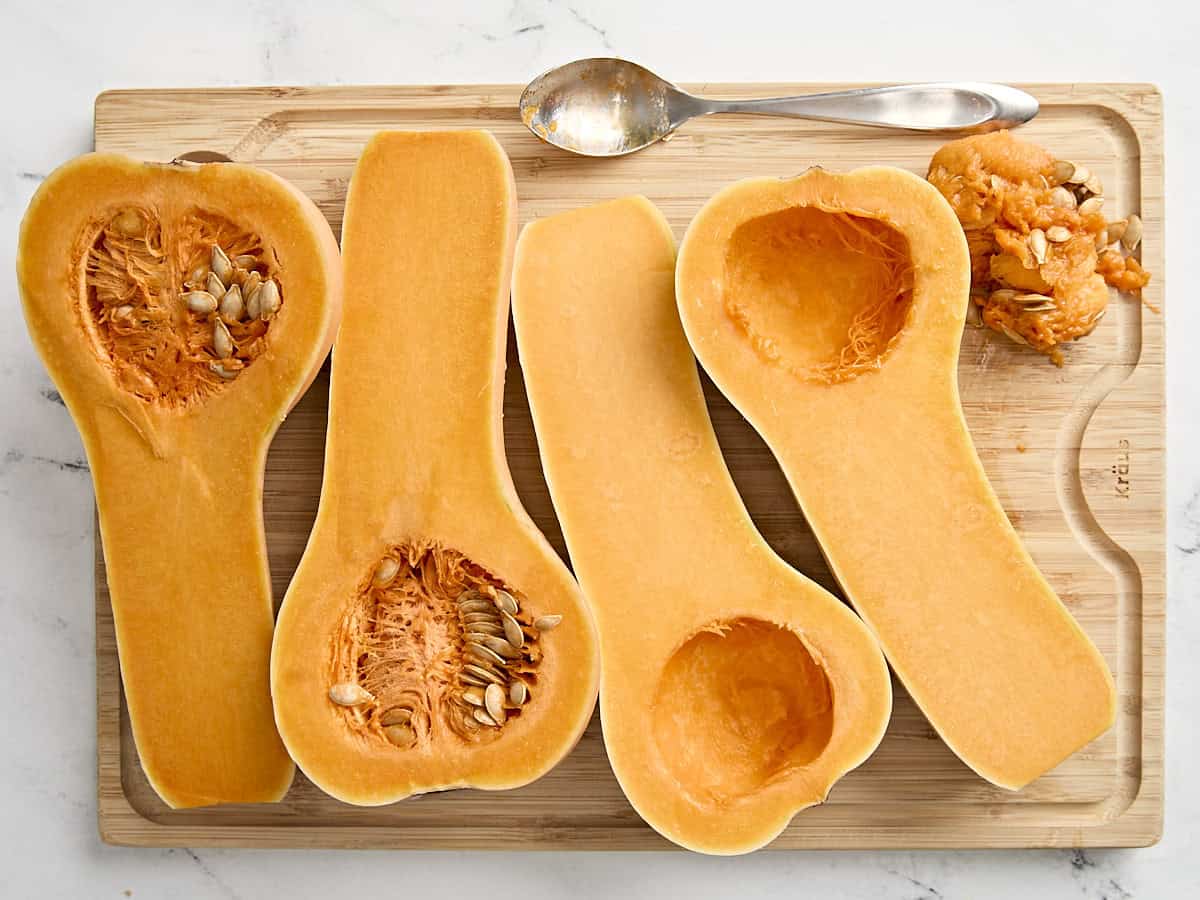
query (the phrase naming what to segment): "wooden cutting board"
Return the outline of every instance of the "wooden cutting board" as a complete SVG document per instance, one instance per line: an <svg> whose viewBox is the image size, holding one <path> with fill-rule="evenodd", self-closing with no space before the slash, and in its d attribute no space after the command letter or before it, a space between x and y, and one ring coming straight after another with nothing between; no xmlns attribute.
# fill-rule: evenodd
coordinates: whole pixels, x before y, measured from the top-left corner
<svg viewBox="0 0 1200 900"><path fill-rule="evenodd" d="M1097 332L1068 351L1062 368L987 331L966 330L958 374L967 418L985 467L1009 516L1057 592L1101 649L1116 677L1120 698L1117 724L1109 732L1018 794L980 780L950 753L898 685L892 724L876 755L836 785L826 805L801 813L772 846L779 848L1137 846L1155 842L1161 831L1163 795L1164 489L1164 299L1161 102L1156 89L1145 85L1032 85L1043 110L1021 133L1102 176L1110 218L1138 210L1146 223L1141 258L1154 275L1144 300L1116 297ZM632 192L642 192L662 208L679 236L705 199L728 182L753 175L790 175L815 164L837 169L884 162L922 173L942 138L771 118L717 117L691 123L669 141L619 161L570 157L533 139L516 117L517 86L119 91L100 95L95 110L95 148L161 161L191 150L215 150L277 172L311 195L339 231L345 191L358 153L373 131L488 127L505 145L516 173L523 221ZM122 702L117 655L102 558L96 553L100 831L107 842L129 845L633 849L671 846L643 824L625 800L607 764L597 717L571 757L535 784L502 795L461 789L367 810L336 803L299 776L282 804L171 811L155 796L141 771ZM267 461L265 512L275 596L282 597L313 521L320 485L328 380L326 369L280 430ZM832 590L838 590L784 480L761 440L707 382L709 408L732 473L760 530L785 559ZM565 550L542 476L512 339L504 407L506 446L517 487L530 513L560 552ZM837 88L832 85L692 85L714 97L763 96Z"/></svg>

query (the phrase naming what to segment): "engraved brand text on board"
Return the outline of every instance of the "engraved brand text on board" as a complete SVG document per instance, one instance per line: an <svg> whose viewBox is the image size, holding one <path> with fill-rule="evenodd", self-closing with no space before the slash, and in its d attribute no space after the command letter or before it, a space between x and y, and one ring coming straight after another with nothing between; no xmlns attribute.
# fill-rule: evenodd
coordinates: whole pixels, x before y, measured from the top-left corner
<svg viewBox="0 0 1200 900"><path fill-rule="evenodd" d="M1118 497L1130 498L1130 441L1121 438L1118 442L1118 453L1117 460L1111 470L1115 477L1115 490Z"/></svg>

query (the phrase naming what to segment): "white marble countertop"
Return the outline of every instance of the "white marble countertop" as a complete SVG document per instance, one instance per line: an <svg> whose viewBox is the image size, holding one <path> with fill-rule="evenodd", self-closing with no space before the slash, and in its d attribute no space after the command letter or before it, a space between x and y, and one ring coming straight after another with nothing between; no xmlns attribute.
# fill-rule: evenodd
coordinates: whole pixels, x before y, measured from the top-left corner
<svg viewBox="0 0 1200 900"><path fill-rule="evenodd" d="M680 853L451 854L118 849L100 844L96 824L91 485L79 440L25 334L12 275L0 280L0 433L0 615L0 720L6 723L0 746L0 894L7 897L331 898L350 890L363 897L408 896L644 897L995 898L1081 897L1108 900L1200 896L1200 782L1190 758L1198 742L1200 614L1200 355L1186 345L1200 329L1195 277L1187 270L1200 237L1200 180L1190 174L1200 156L1200 52L1200 7L1190 0L1024 2L1002 7L947 0L860 0L824 5L789 2L680 2L607 4L593 0L518 0L286 4L252 0L178 3L41 2L6 5L0 16L0 79L7 109L0 138L0 271L12 273L20 215L45 173L91 146L92 99L106 88L252 84L520 82L552 64L580 56L617 54L634 58L677 80L869 81L962 78L1019 81L1154 81L1165 91L1168 186L1169 332L1169 628L1166 836L1156 848L1128 851L762 853L741 859L711 859Z"/></svg>

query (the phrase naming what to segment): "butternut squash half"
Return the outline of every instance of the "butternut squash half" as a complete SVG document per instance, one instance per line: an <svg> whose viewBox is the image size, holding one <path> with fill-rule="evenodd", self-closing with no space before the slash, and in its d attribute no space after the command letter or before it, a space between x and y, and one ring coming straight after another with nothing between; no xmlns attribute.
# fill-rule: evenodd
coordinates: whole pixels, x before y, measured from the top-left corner
<svg viewBox="0 0 1200 900"><path fill-rule="evenodd" d="M328 352L340 315L341 271L336 240L317 207L278 176L242 165L167 166L146 164L115 155L92 154L77 159L52 172L35 195L22 224L17 270L30 334L81 433L94 484L126 702L142 767L155 790L170 807L279 800L291 782L293 767L274 728L268 678L273 612L262 512L263 475L268 445L285 415L310 383Z"/></svg>
<svg viewBox="0 0 1200 900"><path fill-rule="evenodd" d="M1107 729L1114 719L1114 683L1101 656L1034 565L996 498L971 442L957 397L956 364L968 297L970 267L965 238L952 210L932 186L902 170L875 166L840 175L813 169L794 179L754 179L738 183L713 196L689 226L676 273L678 302L688 339L712 379L763 436L776 455L839 582L880 642L899 678L952 750L981 776L1004 788L1019 789Z"/></svg>
<svg viewBox="0 0 1200 900"><path fill-rule="evenodd" d="M348 302L334 355L324 481L316 524L280 613L273 652L272 683L278 725L292 757L311 780L335 798L361 805L384 804L417 793L458 787L511 788L532 781L555 765L578 741L594 709L600 668L594 624L572 576L522 508L505 461L501 419L510 272L516 221L515 190L507 157L488 132L381 133L364 148L349 189L342 232Z"/></svg>
<svg viewBox="0 0 1200 900"><path fill-rule="evenodd" d="M875 641L847 606L779 560L756 531L727 472L706 409L695 364L680 325L673 295L674 240L664 217L645 197L631 197L537 221L523 231L518 246L512 299L520 354L544 469L579 582L595 610L601 636L603 729L610 762L630 802L651 826L685 848L716 854L747 853L774 839L798 810L823 801L835 781L869 757L884 733L892 705L888 669Z"/></svg>

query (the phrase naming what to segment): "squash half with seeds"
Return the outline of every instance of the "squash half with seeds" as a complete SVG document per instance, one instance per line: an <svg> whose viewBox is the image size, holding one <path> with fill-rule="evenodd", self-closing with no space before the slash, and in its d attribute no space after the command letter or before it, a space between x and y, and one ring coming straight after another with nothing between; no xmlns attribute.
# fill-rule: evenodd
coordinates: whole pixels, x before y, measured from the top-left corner
<svg viewBox="0 0 1200 900"><path fill-rule="evenodd" d="M320 210L296 189L266 171L235 164L157 166L114 155L94 154L76 159L52 173L35 194L22 224L17 269L28 330L80 431L93 477L125 696L141 764L152 786L170 807L279 800L291 782L293 768L274 727L268 681L273 605L261 510L267 445L284 417L314 378L330 347L340 317L341 271L337 244Z"/></svg>
<svg viewBox="0 0 1200 900"><path fill-rule="evenodd" d="M594 709L599 673L596 637L589 610L571 575L521 506L505 461L501 419L508 312L508 286L516 224L516 196L509 161L495 139L485 131L378 134L364 149L350 184L343 231L347 311L335 348L323 489L315 528L280 612L272 660L272 686L279 730L298 765L318 787L344 802L375 806L419 793L459 787L502 789L524 785L548 771L577 743Z"/></svg>

